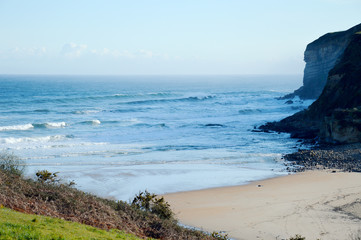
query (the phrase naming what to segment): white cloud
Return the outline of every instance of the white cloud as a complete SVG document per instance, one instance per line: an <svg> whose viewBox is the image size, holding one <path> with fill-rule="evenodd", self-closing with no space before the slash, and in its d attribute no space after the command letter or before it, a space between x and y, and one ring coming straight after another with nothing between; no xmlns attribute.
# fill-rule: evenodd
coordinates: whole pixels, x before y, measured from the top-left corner
<svg viewBox="0 0 361 240"><path fill-rule="evenodd" d="M61 51L61 54L67 57L71 58L75 58L79 57L86 52L87 48L87 45L84 44L68 43L64 45Z"/></svg>
<svg viewBox="0 0 361 240"><path fill-rule="evenodd" d="M159 56L155 54L151 51L147 50L144 50L142 49L138 51L139 55L146 58L152 58L157 56Z"/></svg>
<svg viewBox="0 0 361 240"><path fill-rule="evenodd" d="M44 47L35 47L25 48L19 47L15 47L9 51L8 54L11 56L20 57L24 57L43 56L47 53L47 49Z"/></svg>
<svg viewBox="0 0 361 240"><path fill-rule="evenodd" d="M156 53L150 50L146 50L142 49L134 51L124 50L117 50L105 48L101 49L95 49L89 50L89 53L95 56L106 57L120 58L131 59L151 59L158 58L166 60L173 58L167 54L162 54Z"/></svg>

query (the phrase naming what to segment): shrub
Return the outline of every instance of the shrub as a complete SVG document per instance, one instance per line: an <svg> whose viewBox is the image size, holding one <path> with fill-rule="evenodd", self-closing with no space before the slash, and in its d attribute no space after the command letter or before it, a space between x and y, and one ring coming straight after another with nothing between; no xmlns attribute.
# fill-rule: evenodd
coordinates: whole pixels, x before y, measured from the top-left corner
<svg viewBox="0 0 361 240"><path fill-rule="evenodd" d="M59 172L52 173L47 170L41 170L36 173L37 178L39 182L48 183L58 183L60 181L57 175L58 173Z"/></svg>
<svg viewBox="0 0 361 240"><path fill-rule="evenodd" d="M229 234L222 235L221 233L217 232L213 232L211 235L214 239L219 240L229 240L228 235Z"/></svg>
<svg viewBox="0 0 361 240"><path fill-rule="evenodd" d="M173 213L170 208L170 205L165 201L163 197L157 199L157 195L149 193L146 189L146 191L142 192L135 196L131 204L132 206L147 212L150 212L157 215L158 216L162 219L170 219L173 217Z"/></svg>
<svg viewBox="0 0 361 240"><path fill-rule="evenodd" d="M290 238L289 240L305 240L305 237L300 236L302 235L296 234L295 236Z"/></svg>
<svg viewBox="0 0 361 240"><path fill-rule="evenodd" d="M11 153L5 151L5 152L0 153L0 169L17 175L22 175L24 172L25 168L25 164L23 160Z"/></svg>

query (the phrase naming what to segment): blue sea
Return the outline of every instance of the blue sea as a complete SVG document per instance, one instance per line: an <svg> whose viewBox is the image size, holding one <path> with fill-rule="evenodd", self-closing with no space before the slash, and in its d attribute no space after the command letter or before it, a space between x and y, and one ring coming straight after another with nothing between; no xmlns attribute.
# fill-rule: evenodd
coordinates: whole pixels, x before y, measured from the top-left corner
<svg viewBox="0 0 361 240"><path fill-rule="evenodd" d="M95 76L31 76L1 75L0 80L0 150L12 152L26 162L26 176L34 177L36 171L46 169L52 172L58 172L63 181L75 181L77 188L102 196L125 200L129 200L140 191L146 190L159 194L216 187L245 184L251 181L287 174L282 158L283 154L292 152L301 147L295 139L291 139L288 134L253 132L254 127L269 121L279 120L307 107L312 102L295 99L293 104L285 104L285 100L275 99L298 88L301 83L301 76Z"/></svg>

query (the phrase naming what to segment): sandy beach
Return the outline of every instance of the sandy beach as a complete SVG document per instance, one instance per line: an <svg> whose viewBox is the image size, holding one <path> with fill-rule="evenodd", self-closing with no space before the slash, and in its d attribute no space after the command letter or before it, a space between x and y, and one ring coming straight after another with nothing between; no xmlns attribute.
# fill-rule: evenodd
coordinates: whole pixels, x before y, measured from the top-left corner
<svg viewBox="0 0 361 240"><path fill-rule="evenodd" d="M165 195L165 199L169 202L181 223L208 231L226 232L230 238L237 239L287 239L298 234L304 236L308 240L321 239L352 239L361 229L361 173L354 173L323 171L308 171L300 173L261 181L241 186L218 188L169 194ZM361 236L361 232L357 235Z"/></svg>

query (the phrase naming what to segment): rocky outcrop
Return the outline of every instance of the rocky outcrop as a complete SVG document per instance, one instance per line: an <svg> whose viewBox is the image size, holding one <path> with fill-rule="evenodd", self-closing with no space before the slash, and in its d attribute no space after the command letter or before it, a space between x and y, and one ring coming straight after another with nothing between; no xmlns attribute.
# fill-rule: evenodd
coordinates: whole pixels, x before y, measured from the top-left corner
<svg viewBox="0 0 361 240"><path fill-rule="evenodd" d="M325 118L324 124L320 130L320 137L326 142L346 143L355 142L361 142L361 109L353 108L355 109L338 109L334 111L331 116Z"/></svg>
<svg viewBox="0 0 361 240"><path fill-rule="evenodd" d="M291 98L298 96L302 99L315 99L319 97L326 83L329 71L334 67L348 45L353 34L361 30L361 24L360 24L346 31L325 34L321 37L308 45L304 54L304 60L306 64L304 71L303 86L292 93L285 96L282 98Z"/></svg>
<svg viewBox="0 0 361 240"><path fill-rule="evenodd" d="M327 82L319 98L306 110L299 112L294 115L277 122L268 123L260 128L264 130L272 130L282 132L287 132L291 133L291 137L302 138L310 138L319 137L321 141L335 143L346 143L361 142L361 105L361 31L352 35L346 48L334 67L329 72Z"/></svg>

